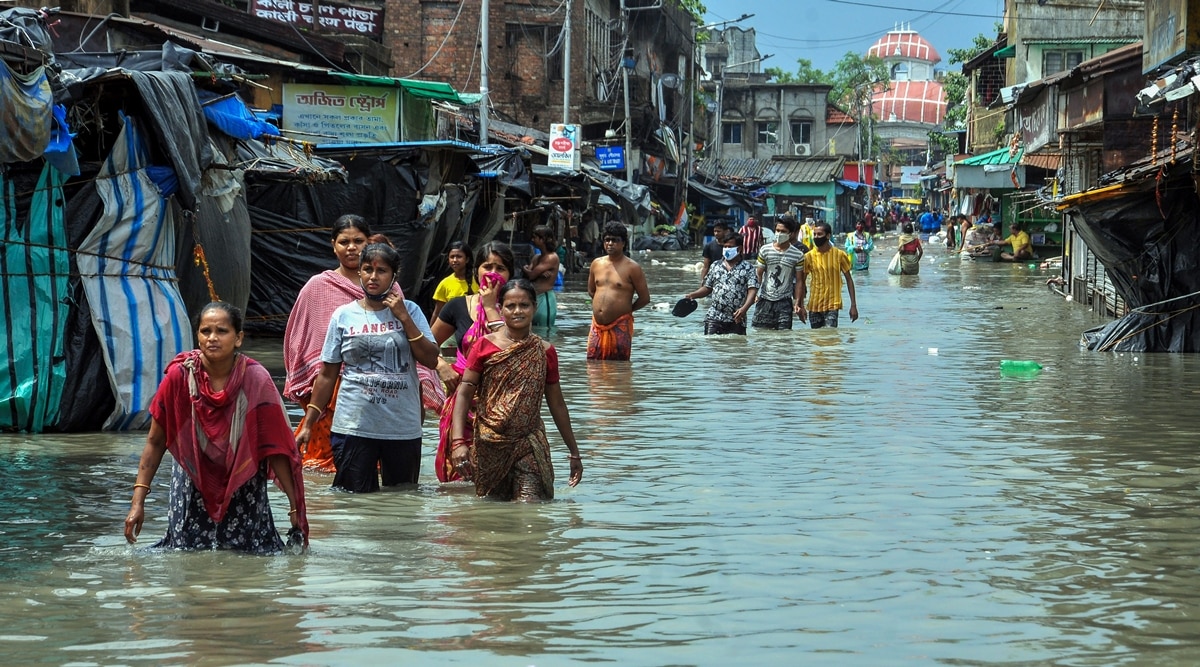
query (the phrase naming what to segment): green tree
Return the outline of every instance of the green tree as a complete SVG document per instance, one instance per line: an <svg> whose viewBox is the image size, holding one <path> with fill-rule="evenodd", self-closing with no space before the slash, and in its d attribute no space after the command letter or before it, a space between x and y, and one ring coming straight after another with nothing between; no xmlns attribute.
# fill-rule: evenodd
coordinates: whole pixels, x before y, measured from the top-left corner
<svg viewBox="0 0 1200 667"><path fill-rule="evenodd" d="M767 68L763 71L770 76L776 83L823 84L832 84L832 76L814 67L811 60L800 58L797 62L798 68L796 72L788 72L779 67Z"/></svg>
<svg viewBox="0 0 1200 667"><path fill-rule="evenodd" d="M889 78L889 71L880 57L872 55L863 55L850 51L843 56L829 73L830 82L833 87L829 95L829 101L844 108L857 109L871 90L886 89Z"/></svg>
<svg viewBox="0 0 1200 667"><path fill-rule="evenodd" d="M691 14L694 20L699 24L703 24L703 18L707 11L706 7L701 0L675 0L678 6Z"/></svg>

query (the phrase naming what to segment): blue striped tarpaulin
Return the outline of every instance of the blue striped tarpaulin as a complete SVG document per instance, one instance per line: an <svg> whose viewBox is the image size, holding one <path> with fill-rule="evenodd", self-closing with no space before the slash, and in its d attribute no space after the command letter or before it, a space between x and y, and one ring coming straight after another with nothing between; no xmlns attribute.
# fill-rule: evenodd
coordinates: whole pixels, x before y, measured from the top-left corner
<svg viewBox="0 0 1200 667"><path fill-rule="evenodd" d="M167 365L179 352L193 348L193 337L175 273L176 227L166 201L147 172L149 157L136 121L124 116L124 128L95 181L105 209L98 222L80 246L77 263L116 400L115 410L105 422L104 429L119 430L142 428L149 423L148 407Z"/></svg>

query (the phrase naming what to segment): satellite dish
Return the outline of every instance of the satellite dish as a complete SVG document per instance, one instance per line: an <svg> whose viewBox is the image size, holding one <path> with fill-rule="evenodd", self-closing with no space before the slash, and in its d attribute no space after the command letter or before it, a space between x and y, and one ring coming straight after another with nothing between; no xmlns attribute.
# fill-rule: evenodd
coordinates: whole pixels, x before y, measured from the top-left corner
<svg viewBox="0 0 1200 667"><path fill-rule="evenodd" d="M680 78L677 74L671 73L662 75L661 79L661 83L663 87L670 89L675 89L679 86Z"/></svg>

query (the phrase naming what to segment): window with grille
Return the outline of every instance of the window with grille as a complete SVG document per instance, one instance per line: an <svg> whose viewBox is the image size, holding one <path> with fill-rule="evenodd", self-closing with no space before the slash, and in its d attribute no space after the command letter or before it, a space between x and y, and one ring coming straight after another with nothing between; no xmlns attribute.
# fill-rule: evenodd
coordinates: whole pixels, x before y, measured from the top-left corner
<svg viewBox="0 0 1200 667"><path fill-rule="evenodd" d="M604 19L590 8L586 8L587 43L587 63L590 87L595 90L600 91L608 81L606 77L615 69L612 41L612 32ZM605 99L604 95L597 94L598 98Z"/></svg>

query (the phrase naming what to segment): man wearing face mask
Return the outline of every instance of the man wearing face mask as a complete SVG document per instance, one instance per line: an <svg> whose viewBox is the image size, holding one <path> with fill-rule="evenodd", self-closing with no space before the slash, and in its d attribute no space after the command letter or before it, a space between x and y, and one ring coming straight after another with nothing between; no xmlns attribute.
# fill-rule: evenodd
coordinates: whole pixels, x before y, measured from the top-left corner
<svg viewBox="0 0 1200 667"><path fill-rule="evenodd" d="M755 270L749 262L743 261L742 252L743 237L735 232L726 237L723 243L722 261L712 266L702 287L686 295L685 299L696 299L711 295L704 322L706 335L735 334L746 335L746 315L755 300L758 286Z"/></svg>
<svg viewBox="0 0 1200 667"><path fill-rule="evenodd" d="M758 253L756 264L756 276L761 288L755 306L753 326L760 329L791 330L795 308L799 302L799 276L803 267L804 250L793 243L798 226L796 219L789 214L784 214L775 222L773 243L763 246Z"/></svg>
<svg viewBox="0 0 1200 667"><path fill-rule="evenodd" d="M830 225L824 221L815 224L813 239L814 249L805 255L803 268L800 276L797 300L797 314L801 322L808 321L813 329L838 326L838 313L843 305L841 296L842 278L846 281L850 302L849 314L852 322L858 319L855 288L851 274L851 259L844 251L832 245ZM807 308L802 304L806 292L809 296ZM806 284L811 275L811 285Z"/></svg>

